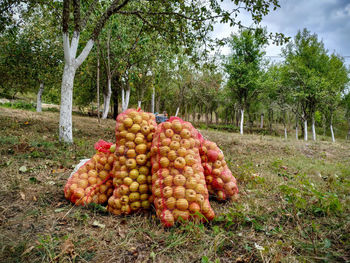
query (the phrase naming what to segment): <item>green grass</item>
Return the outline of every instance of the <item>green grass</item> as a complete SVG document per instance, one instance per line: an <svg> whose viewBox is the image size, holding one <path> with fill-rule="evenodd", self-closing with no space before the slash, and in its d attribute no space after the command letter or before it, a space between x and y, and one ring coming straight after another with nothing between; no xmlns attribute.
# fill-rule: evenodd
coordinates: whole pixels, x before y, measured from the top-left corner
<svg viewBox="0 0 350 263"><path fill-rule="evenodd" d="M0 262L209 262L348 262L350 258L350 143L341 140L334 143L328 141L306 142L261 135L240 135L236 133L207 130L201 131L204 136L216 142L224 152L227 161L239 184L240 196L236 202L218 202L210 200L217 216L212 222L203 224L179 224L169 229L164 229L153 212L122 217L118 217L108 214L102 206L74 207L63 197L63 187L75 164L81 159L92 156L95 151L92 145L99 139L114 141L115 121L109 120L98 124L96 119L73 115L75 145L61 145L57 138L58 114L54 112L39 113L5 108L0 113L0 171L2 182L0 186ZM105 228L93 227L94 220L104 224ZM26 166L26 172L18 171L21 166Z"/></svg>

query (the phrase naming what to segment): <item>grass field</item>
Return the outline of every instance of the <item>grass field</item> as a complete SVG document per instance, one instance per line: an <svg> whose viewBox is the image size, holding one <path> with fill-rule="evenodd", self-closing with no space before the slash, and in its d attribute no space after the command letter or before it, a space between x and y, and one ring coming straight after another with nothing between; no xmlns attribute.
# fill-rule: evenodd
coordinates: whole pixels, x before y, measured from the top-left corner
<svg viewBox="0 0 350 263"><path fill-rule="evenodd" d="M0 262L216 262L350 262L350 143L345 141L329 142L306 142L259 135L243 135L214 131L202 131L204 136L216 142L224 152L226 160L239 183L240 197L236 202L219 203L211 201L217 216L213 222L201 225L183 224L166 230L162 227L153 212L124 217L118 217L108 214L101 206L75 207L64 199L63 187L75 164L81 159L91 157L95 151L92 145L99 139L114 141L114 120L108 120L98 124L97 120L87 117L73 116L75 145L61 145L58 141L58 112L38 113L16 109L0 108Z"/></svg>

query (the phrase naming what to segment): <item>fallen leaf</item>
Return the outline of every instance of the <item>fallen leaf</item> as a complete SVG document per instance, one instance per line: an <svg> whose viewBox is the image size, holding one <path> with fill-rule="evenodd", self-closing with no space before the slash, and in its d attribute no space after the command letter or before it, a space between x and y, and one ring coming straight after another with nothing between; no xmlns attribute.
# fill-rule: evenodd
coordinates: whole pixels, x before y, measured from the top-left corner
<svg viewBox="0 0 350 263"><path fill-rule="evenodd" d="M96 220L95 220L92 225L93 226L103 228L105 228L105 224L102 224L100 223Z"/></svg>
<svg viewBox="0 0 350 263"><path fill-rule="evenodd" d="M67 239L63 244L61 248L61 253L64 254L70 254L70 255L74 254L74 245L70 239Z"/></svg>
<svg viewBox="0 0 350 263"><path fill-rule="evenodd" d="M65 169L59 169L55 170L52 170L52 173L61 173L65 172Z"/></svg>
<svg viewBox="0 0 350 263"><path fill-rule="evenodd" d="M37 200L36 196L33 196L33 201L37 201Z"/></svg>
<svg viewBox="0 0 350 263"><path fill-rule="evenodd" d="M20 192L21 199L24 200L25 200L25 194L22 192Z"/></svg>
<svg viewBox="0 0 350 263"><path fill-rule="evenodd" d="M66 209L64 208L58 208L53 211L57 213L64 211Z"/></svg>
<svg viewBox="0 0 350 263"><path fill-rule="evenodd" d="M35 247L36 246L32 246L28 248L22 253L22 256L31 252Z"/></svg>
<svg viewBox="0 0 350 263"><path fill-rule="evenodd" d="M25 166L21 166L19 169L19 171L23 173L27 172L27 167Z"/></svg>

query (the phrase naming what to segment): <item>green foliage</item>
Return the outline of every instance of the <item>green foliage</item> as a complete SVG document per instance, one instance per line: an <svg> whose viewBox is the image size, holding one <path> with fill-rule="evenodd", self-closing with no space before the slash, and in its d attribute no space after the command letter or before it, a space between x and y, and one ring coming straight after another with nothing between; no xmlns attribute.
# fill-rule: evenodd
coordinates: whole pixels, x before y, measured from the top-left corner
<svg viewBox="0 0 350 263"><path fill-rule="evenodd" d="M0 106L10 108L18 109L22 109L26 110L35 111L36 109L36 107L34 103L32 103L24 101L13 101L15 102L10 102L0 103Z"/></svg>
<svg viewBox="0 0 350 263"><path fill-rule="evenodd" d="M340 214L343 210L343 206L340 201L336 193L320 191L315 185L314 183L310 182L306 175L297 175L296 180L288 184L280 185L280 189L284 196L285 200L294 209L296 209L296 213L306 213L310 212L316 216L326 216L332 214Z"/></svg>
<svg viewBox="0 0 350 263"><path fill-rule="evenodd" d="M61 61L62 51L60 51L61 47L61 42L58 37L57 28L53 27L54 20L52 9L38 6L27 10L22 17L25 22L20 28L9 29L0 34L0 93L4 94L8 96L13 96L17 93L25 93L29 91L37 92L40 83L44 83L44 86L49 85L48 87L55 87L59 78L60 67L62 66Z"/></svg>
<svg viewBox="0 0 350 263"><path fill-rule="evenodd" d="M227 84L227 88L232 101L237 101L240 108L245 110L249 113L250 110L254 103L256 103L256 99L260 91L260 84L262 73L261 67L264 53L263 48L267 43L265 38L266 32L262 29L257 29L256 31L246 30L242 30L239 35L232 35L231 38L230 43L232 54L227 59L225 66L225 70L229 77Z"/></svg>
<svg viewBox="0 0 350 263"><path fill-rule="evenodd" d="M294 41L288 44L286 48L283 52L285 56L287 69L286 76L291 87L291 92L296 101L300 105L304 120L313 117L318 107L326 114L332 114L339 103L341 94L349 80L347 74L347 70L342 59L335 55L328 56L327 52L322 41L319 41L316 34L312 34L306 29L299 31L295 37Z"/></svg>

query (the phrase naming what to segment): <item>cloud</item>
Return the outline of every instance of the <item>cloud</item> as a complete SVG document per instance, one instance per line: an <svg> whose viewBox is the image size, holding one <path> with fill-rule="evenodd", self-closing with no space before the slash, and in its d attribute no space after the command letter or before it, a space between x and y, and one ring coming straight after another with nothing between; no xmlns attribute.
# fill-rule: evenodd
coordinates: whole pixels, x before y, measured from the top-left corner
<svg viewBox="0 0 350 263"><path fill-rule="evenodd" d="M268 32L280 32L293 38L299 30L306 28L313 33L317 33L319 40L323 41L326 47L331 53L334 52L343 56L350 56L350 4L348 0L295 0L280 0L281 7L275 11L271 11L270 14L263 18L261 25L267 27ZM220 38L227 37L232 33L237 32L237 28L231 28L227 25L217 24L214 31L213 36ZM267 55L272 56L280 55L281 48L274 45L269 45L266 49ZM251 20L248 12L243 12L237 17L246 25L251 25ZM233 5L231 1L226 0L222 4L227 8ZM230 49L226 48L222 52L228 53ZM350 58L346 58L346 62L350 63Z"/></svg>

